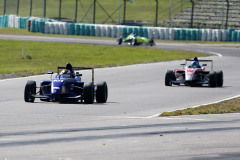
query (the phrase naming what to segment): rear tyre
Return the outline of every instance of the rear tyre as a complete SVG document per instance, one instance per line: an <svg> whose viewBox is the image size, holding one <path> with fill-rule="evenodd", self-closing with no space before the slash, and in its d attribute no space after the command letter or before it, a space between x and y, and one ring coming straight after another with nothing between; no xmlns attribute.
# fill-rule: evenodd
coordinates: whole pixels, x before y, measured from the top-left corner
<svg viewBox="0 0 240 160"><path fill-rule="evenodd" d="M136 39L132 39L132 46L138 45L137 44L137 40Z"/></svg>
<svg viewBox="0 0 240 160"><path fill-rule="evenodd" d="M32 96L36 94L36 82L34 81L29 80L28 82L27 80L27 83L25 87L24 96L25 103L26 102L32 102L32 104L35 100L35 98L36 97Z"/></svg>
<svg viewBox="0 0 240 160"><path fill-rule="evenodd" d="M88 83L84 83L83 91L84 103L91 104L93 104L94 100L94 86L92 82Z"/></svg>
<svg viewBox="0 0 240 160"><path fill-rule="evenodd" d="M215 71L211 71L209 74L209 86L212 87L216 87L217 85L217 75Z"/></svg>
<svg viewBox="0 0 240 160"><path fill-rule="evenodd" d="M149 45L152 46L154 45L154 40L152 38L149 42Z"/></svg>
<svg viewBox="0 0 240 160"><path fill-rule="evenodd" d="M97 103L106 103L108 96L108 90L107 83L105 82L101 82L97 84L96 99Z"/></svg>
<svg viewBox="0 0 240 160"><path fill-rule="evenodd" d="M221 70L216 72L217 80L217 85L218 87L222 87L223 85L223 72Z"/></svg>
<svg viewBox="0 0 240 160"><path fill-rule="evenodd" d="M172 86L172 81L176 80L175 75L173 71L174 70L168 70L165 76L165 86Z"/></svg>
<svg viewBox="0 0 240 160"><path fill-rule="evenodd" d="M119 38L117 41L118 45L121 45L122 43L122 38Z"/></svg>
<svg viewBox="0 0 240 160"><path fill-rule="evenodd" d="M136 44L136 39L131 39L130 41L130 45L133 46L137 45Z"/></svg>

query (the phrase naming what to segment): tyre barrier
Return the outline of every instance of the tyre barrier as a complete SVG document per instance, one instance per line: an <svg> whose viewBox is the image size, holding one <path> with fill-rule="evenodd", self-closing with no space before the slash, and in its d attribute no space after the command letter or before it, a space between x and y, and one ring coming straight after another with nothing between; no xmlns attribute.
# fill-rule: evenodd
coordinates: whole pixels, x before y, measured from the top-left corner
<svg viewBox="0 0 240 160"><path fill-rule="evenodd" d="M70 23L62 22L50 19L41 18L35 17L21 17L14 15L2 15L0 18L0 28L4 28L7 27L12 28L27 29L31 32L37 32L50 34L54 34L77 35L86 36L107 37L118 38L121 34L123 38L126 38L129 34L133 33L133 32L139 36L144 37L151 39L170 40L179 40L181 41L185 40L190 41L225 41L240 42L240 31L232 28L224 29L197 29L175 28L153 27L126 26L124 25L114 25L92 24Z"/></svg>
<svg viewBox="0 0 240 160"><path fill-rule="evenodd" d="M1 28L10 27L8 26L9 16L8 15L2 15L4 16L0 16L0 26Z"/></svg>

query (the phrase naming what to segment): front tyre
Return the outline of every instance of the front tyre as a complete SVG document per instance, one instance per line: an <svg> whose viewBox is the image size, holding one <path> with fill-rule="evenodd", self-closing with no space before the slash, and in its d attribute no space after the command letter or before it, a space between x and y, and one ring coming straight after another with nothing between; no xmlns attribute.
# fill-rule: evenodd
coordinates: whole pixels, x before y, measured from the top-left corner
<svg viewBox="0 0 240 160"><path fill-rule="evenodd" d="M90 83L84 83L83 91L84 103L91 104L93 104L94 100L94 86L92 82L88 82Z"/></svg>
<svg viewBox="0 0 240 160"><path fill-rule="evenodd" d="M212 87L216 87L217 85L217 75L215 71L211 71L209 74L209 86Z"/></svg>
<svg viewBox="0 0 240 160"><path fill-rule="evenodd" d="M31 102L33 103L35 99L35 98L36 97L32 96L36 94L36 82L31 80L27 81L27 83L25 87L24 96L25 103L26 102Z"/></svg>
<svg viewBox="0 0 240 160"><path fill-rule="evenodd" d="M107 83L105 82L101 82L97 84L96 99L97 103L106 103L108 96L108 90Z"/></svg>
<svg viewBox="0 0 240 160"><path fill-rule="evenodd" d="M172 80L173 82L176 78L175 79L175 75L173 71L174 70L169 70L166 72L165 79L165 86L172 86Z"/></svg>
<svg viewBox="0 0 240 160"><path fill-rule="evenodd" d="M216 72L217 81L217 85L218 87L222 87L223 85L223 72L221 70Z"/></svg>
<svg viewBox="0 0 240 160"><path fill-rule="evenodd" d="M117 40L117 44L120 45L122 44L122 38L120 38Z"/></svg>
<svg viewBox="0 0 240 160"><path fill-rule="evenodd" d="M132 39L131 45L134 46L138 45L137 44L137 40L136 39Z"/></svg>

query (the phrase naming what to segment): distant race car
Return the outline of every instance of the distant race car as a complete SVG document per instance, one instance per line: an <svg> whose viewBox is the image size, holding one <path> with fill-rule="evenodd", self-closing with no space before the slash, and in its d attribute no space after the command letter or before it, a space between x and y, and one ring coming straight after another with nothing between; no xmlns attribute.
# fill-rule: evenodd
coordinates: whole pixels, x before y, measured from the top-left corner
<svg viewBox="0 0 240 160"><path fill-rule="evenodd" d="M132 46L145 44L146 45L152 46L155 45L154 40L152 39L148 39L144 37L137 36L137 35L133 33L131 34L125 38L121 38L123 37L121 35L119 39L118 37L117 44L120 45L123 43L125 43Z"/></svg>
<svg viewBox="0 0 240 160"><path fill-rule="evenodd" d="M172 86L172 84L176 85L185 84L183 85L194 86L201 86L205 84L206 84L211 87L222 87L223 85L223 73L220 69L220 71L213 71L213 61L211 60L197 60L200 62L210 63L211 65L211 70L205 70L205 66L206 68L207 64L201 64L203 65L196 68L188 64L189 62L193 62L195 60L191 59L186 59L185 62L185 64L180 64L184 66L184 69L178 69L174 71L172 70L168 70L165 76L165 85L168 86Z"/></svg>
<svg viewBox="0 0 240 160"><path fill-rule="evenodd" d="M95 84L94 83L94 68L74 67L71 68L74 70L92 70L92 81L90 82L85 82L81 81L81 76L83 75L78 72L74 73L74 77L70 75L60 74L59 71L61 69L65 69L65 67L58 67L58 72L54 79L42 81L40 84L40 87L36 87L36 82L31 80L28 81L25 87L24 96L25 102L34 102L35 98L40 98L41 101L53 101L51 102L59 101L60 103L67 102L76 102L80 101L85 103L90 104L94 103L95 98L97 103L104 103L107 101L108 95L108 89L106 81ZM53 72L49 72L48 74L53 74ZM35 90L39 89L39 91Z"/></svg>

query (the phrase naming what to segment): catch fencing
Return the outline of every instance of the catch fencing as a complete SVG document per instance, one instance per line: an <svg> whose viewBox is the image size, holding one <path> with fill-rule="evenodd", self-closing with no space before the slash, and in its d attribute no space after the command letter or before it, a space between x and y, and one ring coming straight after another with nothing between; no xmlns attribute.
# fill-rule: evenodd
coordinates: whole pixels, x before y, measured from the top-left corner
<svg viewBox="0 0 240 160"><path fill-rule="evenodd" d="M123 25L146 26L177 28L201 28L224 29L230 28L240 29L240 21L239 23L240 16L239 12L240 4L240 0L160 0L133 0L133 3L129 0L0 0L0 14L4 15L6 14L10 15L11 14L23 17L37 17L48 18L73 23L102 24Z"/></svg>

